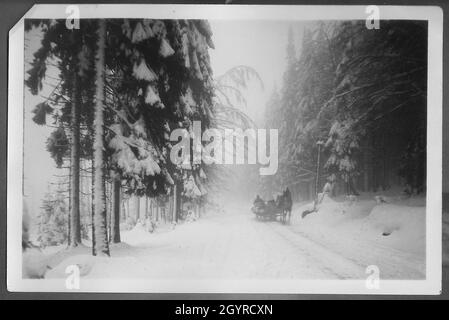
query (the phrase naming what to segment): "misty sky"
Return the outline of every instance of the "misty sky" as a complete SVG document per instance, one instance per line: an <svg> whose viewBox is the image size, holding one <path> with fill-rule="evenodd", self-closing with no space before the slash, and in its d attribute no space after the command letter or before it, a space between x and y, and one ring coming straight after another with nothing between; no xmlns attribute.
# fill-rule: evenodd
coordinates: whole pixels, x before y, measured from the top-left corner
<svg viewBox="0 0 449 320"><path fill-rule="evenodd" d="M215 76L219 76L234 66L245 65L252 67L258 72L264 83L264 91L258 85L250 86L246 93L247 105L245 112L256 121L260 121L263 115L266 101L271 93L275 83L280 87L286 62L286 47L289 27L292 26L295 36L295 41L298 49L303 31L303 24L298 22L248 21L210 21L213 31L213 39L215 46L215 50L210 49L211 63ZM58 180L53 175L67 174L62 170L56 168L54 161L46 150L45 144L52 128L38 126L31 120L33 107L44 100L43 96L48 96L53 88L49 84L42 89L41 96L32 96L26 88L25 93L25 119L24 158L25 194L32 215L36 215L42 203L43 198L49 187L49 182ZM25 60L27 69L35 51L40 47L40 39L38 32L32 32L26 36ZM47 78L45 82L56 83L53 79Z"/></svg>

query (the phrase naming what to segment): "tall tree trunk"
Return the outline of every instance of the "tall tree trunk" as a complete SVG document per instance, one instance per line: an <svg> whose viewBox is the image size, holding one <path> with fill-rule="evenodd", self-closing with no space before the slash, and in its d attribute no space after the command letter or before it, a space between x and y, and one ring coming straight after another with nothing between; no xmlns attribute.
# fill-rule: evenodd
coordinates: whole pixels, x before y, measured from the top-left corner
<svg viewBox="0 0 449 320"><path fill-rule="evenodd" d="M88 209L87 209L90 216L92 215L92 197L91 193L92 191L91 186L92 184L91 179L92 181L91 177L88 177L86 173L85 186L86 193L87 199L87 205ZM89 167L89 163L88 162L86 163L85 161L84 168L87 173Z"/></svg>
<svg viewBox="0 0 449 320"><path fill-rule="evenodd" d="M155 203L154 198L151 198L150 203L150 214L151 220L154 220L155 218Z"/></svg>
<svg viewBox="0 0 449 320"><path fill-rule="evenodd" d="M94 175L95 169L94 171L95 165L95 161L93 156L91 167L92 167L91 172L91 221L92 241L92 254L96 256L96 250L95 252L96 247L95 234L95 183L95 179Z"/></svg>
<svg viewBox="0 0 449 320"><path fill-rule="evenodd" d="M111 225L111 235L110 239L112 243L121 243L120 232L120 196L121 182L119 177L116 173L113 177L112 193L113 191L112 200Z"/></svg>
<svg viewBox="0 0 449 320"><path fill-rule="evenodd" d="M103 116L104 100L104 73L105 63L104 59L105 51L106 22L103 18L98 21L98 45L95 59L96 77L96 96L94 128L95 129L94 138L94 151L95 165L94 169L95 173L94 178L95 208L94 220L95 234L95 251L96 255L104 255L109 256L109 245L107 239L106 206L105 199L104 157L103 150L104 149L103 134L104 114Z"/></svg>
<svg viewBox="0 0 449 320"><path fill-rule="evenodd" d="M70 246L75 247L81 243L80 220L80 112L78 82L78 77L76 71L73 77L73 81L71 111L71 183L70 194L71 202L70 225Z"/></svg>
<svg viewBox="0 0 449 320"><path fill-rule="evenodd" d="M140 217L140 197L136 196L136 222L139 221Z"/></svg>
<svg viewBox="0 0 449 320"><path fill-rule="evenodd" d="M108 241L111 242L111 237L110 239L111 231L111 225L113 205L113 201L112 197L113 197L112 191L113 193L112 187L113 189L112 183L109 183L106 179L105 181L105 185L106 205L106 219L107 227Z"/></svg>
<svg viewBox="0 0 449 320"><path fill-rule="evenodd" d="M174 186L173 198L173 202L174 218L177 223L180 217L180 207L181 203L180 200L181 192L179 184L176 180Z"/></svg>
<svg viewBox="0 0 449 320"><path fill-rule="evenodd" d="M69 206L68 215L67 226L68 230L67 232L68 246L72 245L71 244L71 213L70 215L71 209L71 202L72 204L71 197L71 185L72 167L70 163L69 168L69 179L68 183L69 187L69 191L68 208Z"/></svg>
<svg viewBox="0 0 449 320"><path fill-rule="evenodd" d="M121 219L126 220L126 213L125 200L122 199L121 202L122 209L121 214Z"/></svg>
<svg viewBox="0 0 449 320"><path fill-rule="evenodd" d="M130 213L129 200L130 199L129 197L126 201L126 218L129 218L130 217Z"/></svg>
<svg viewBox="0 0 449 320"><path fill-rule="evenodd" d="M172 194L170 194L168 202L168 211L171 222L175 221L176 220L175 217L174 195Z"/></svg>
<svg viewBox="0 0 449 320"><path fill-rule="evenodd" d="M149 201L147 196L145 196L145 214L144 216L145 220L147 219L148 215L148 211L149 203L148 203Z"/></svg>

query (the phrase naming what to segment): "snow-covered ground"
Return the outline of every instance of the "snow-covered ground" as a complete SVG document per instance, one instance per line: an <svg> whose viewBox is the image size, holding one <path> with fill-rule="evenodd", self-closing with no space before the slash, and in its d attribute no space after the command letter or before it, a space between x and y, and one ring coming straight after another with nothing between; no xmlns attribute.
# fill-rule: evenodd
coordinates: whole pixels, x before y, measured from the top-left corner
<svg viewBox="0 0 449 320"><path fill-rule="evenodd" d="M299 213L311 206L309 205L302 206L296 209L292 224L292 230L296 233L333 252L338 256L350 261L364 271L367 266L374 265L379 268L381 278L388 279L420 279L425 277L425 207L422 199L396 200L392 198L387 199L389 203L378 204L371 198L363 198L355 202L347 201L338 202L326 198L320 206L319 212L307 215L303 220ZM350 278L354 277L349 270L341 269L342 273Z"/></svg>
<svg viewBox="0 0 449 320"><path fill-rule="evenodd" d="M210 278L255 279L365 279L367 266L378 265L381 279L422 279L425 275L425 208L421 202L414 203L402 201L385 204L376 204L372 197L354 202L336 202L330 199L324 200L318 213L313 213L302 219L301 214L307 205L295 205L290 225L284 225L277 221L258 221L250 211L248 203L227 205L226 212L211 213L196 221L158 229L155 233L148 233L144 227L138 225L133 229L122 233L122 243L111 247L111 258L91 257L89 244L70 250L62 248L46 248L45 253L51 268L45 278L66 278L66 266L76 264L80 266L82 276L88 278L204 279Z"/></svg>

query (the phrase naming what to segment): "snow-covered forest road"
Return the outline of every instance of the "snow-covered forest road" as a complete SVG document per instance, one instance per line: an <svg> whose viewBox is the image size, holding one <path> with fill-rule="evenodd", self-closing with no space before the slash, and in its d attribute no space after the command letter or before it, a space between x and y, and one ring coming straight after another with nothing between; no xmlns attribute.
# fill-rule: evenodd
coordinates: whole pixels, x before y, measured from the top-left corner
<svg viewBox="0 0 449 320"><path fill-rule="evenodd" d="M173 278L196 279L218 278L285 279L366 279L366 268L370 265L378 265L382 279L418 279L424 277L424 256L406 252L382 245L363 238L355 239L336 230L334 234L323 235L318 237L316 233L309 233L299 228L302 222L296 210L289 226L276 221L260 221L255 219L248 206L240 205L228 209L226 213L216 213L207 215L196 221L179 225L173 230L160 230L152 235L139 226L122 234L123 243L111 247L111 258L94 258L89 255L90 248L79 248L79 255L73 252L57 262L47 276L51 277L64 277L66 266L74 263L86 266L85 277L94 278L114 277L121 278Z"/></svg>

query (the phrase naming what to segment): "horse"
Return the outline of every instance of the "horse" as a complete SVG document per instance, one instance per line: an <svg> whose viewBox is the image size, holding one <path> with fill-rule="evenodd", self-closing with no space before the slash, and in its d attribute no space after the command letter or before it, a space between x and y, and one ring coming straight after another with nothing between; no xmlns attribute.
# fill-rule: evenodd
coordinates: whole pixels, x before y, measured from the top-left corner
<svg viewBox="0 0 449 320"><path fill-rule="evenodd" d="M276 198L276 206L282 213L282 221L283 223L290 222L291 218L292 206L292 200L290 191L287 187L280 196L279 194Z"/></svg>

